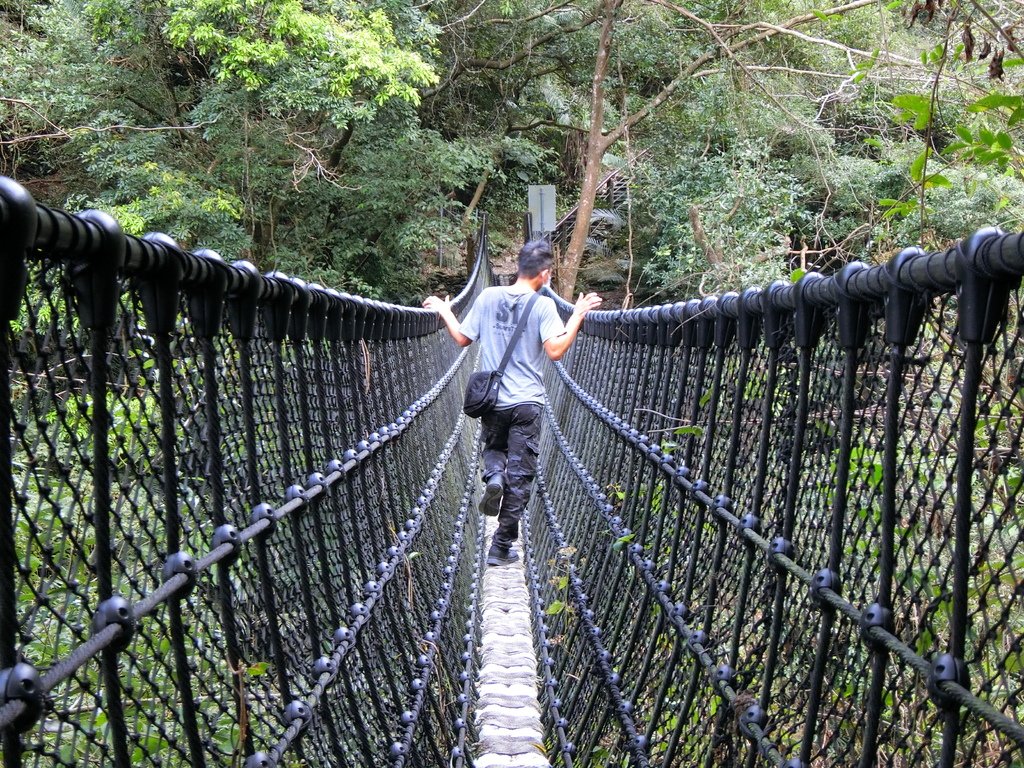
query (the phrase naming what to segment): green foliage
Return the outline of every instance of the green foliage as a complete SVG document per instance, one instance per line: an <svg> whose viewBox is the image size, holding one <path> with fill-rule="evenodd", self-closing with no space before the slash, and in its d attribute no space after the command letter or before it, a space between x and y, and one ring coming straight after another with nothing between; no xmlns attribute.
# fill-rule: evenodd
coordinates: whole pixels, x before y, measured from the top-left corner
<svg viewBox="0 0 1024 768"><path fill-rule="evenodd" d="M439 245L453 253L466 234L462 218L480 184L496 242L514 251L528 183L557 183L562 213L574 203L579 189L598 26L587 9L520 0L488 4L451 0L420 7L387 0L367 5L344 0L55 0L48 4L10 3L0 21L0 79L3 132L0 170L28 182L40 201L73 208L95 206L111 210L131 233L165 230L187 247L201 246L351 290L418 303ZM1017 186L1024 168L1020 59L1008 52L998 77L988 72L992 58L967 60L960 11L950 7L908 26L909 2L833 15L784 0L740 4L714 1L693 10L733 43L762 28L803 15L797 34L776 34L724 57L707 29L664 7L632 3L617 20L605 99L606 130L642 108L690 63L714 53L660 105L605 156L606 167L627 167L633 183L632 209L603 252L582 274L605 287L621 286L632 259L642 300L768 281L800 268L832 270L851 258L880 260L908 243L941 246L968 230L965 221L1023 225ZM986 20L974 18L977 40L1002 45ZM1012 25L1020 11L985 5L1001 24ZM707 239L699 243L690 223L695 208Z"/></svg>
<svg viewBox="0 0 1024 768"><path fill-rule="evenodd" d="M415 104L420 100L416 88L436 82L436 75L417 53L400 49L389 19L381 10L366 11L353 4L340 14L307 10L298 0L269 0L260 3L247 0L169 0L168 41L181 48L193 48L200 56L212 59L214 76L220 80L237 79L248 91L266 87L279 76L278 70L300 72L322 85L328 96L345 100L357 94L366 96L377 105L396 97Z"/></svg>
<svg viewBox="0 0 1024 768"><path fill-rule="evenodd" d="M456 243L462 230L457 220L437 218L454 191L473 184L483 164L476 142L449 141L419 127L414 109L422 88L438 79L427 61L432 37L403 8L393 24L386 10L345 3L304 5L288 0L266 2L138 2L134 0L90 0L79 15L73 3L62 0L28 12L30 23L19 26L0 19L3 92L19 96L8 107L20 151L3 155L3 171L25 181L41 202L68 208L98 207L114 213L128 232L166 231L187 247L213 247L227 259L248 258L261 268L303 272L304 277L384 297L417 300L421 255L435 249L439 237Z"/></svg>
<svg viewBox="0 0 1024 768"><path fill-rule="evenodd" d="M651 218L656 233L652 245L654 256L652 266L684 292L697 287L688 276L710 273L713 283L704 287L710 290L716 284L759 283L781 276L781 260L789 249L789 233L800 224L802 215L800 200L804 192L802 185L787 169L784 163L769 157L766 147L739 141L723 153L682 164L664 174L656 173L645 179L640 193L645 207L658 213ZM710 262L704 246L696 239L691 223L691 207L697 210L709 246L722 255L719 263Z"/></svg>

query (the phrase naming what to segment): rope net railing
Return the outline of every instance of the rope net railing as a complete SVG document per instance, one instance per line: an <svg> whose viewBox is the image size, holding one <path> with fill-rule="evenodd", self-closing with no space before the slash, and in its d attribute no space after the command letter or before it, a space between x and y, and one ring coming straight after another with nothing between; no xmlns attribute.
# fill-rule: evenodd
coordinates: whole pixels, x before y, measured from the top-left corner
<svg viewBox="0 0 1024 768"><path fill-rule="evenodd" d="M478 435L461 413L461 392L474 360L451 343L434 313L353 297L202 252L186 252L165 236L125 237L112 219L95 211L72 215L36 205L21 186L0 179L0 516L0 727L3 766L467 766L473 764L484 532L476 501ZM944 254L908 250L884 267L847 266L839 275L647 309L593 312L564 362L550 367L540 470L523 534L549 757L562 766L1024 766L1024 548L1020 514L1023 350L1018 284L1024 269L1023 236L983 231ZM491 282L483 229L468 287L454 300L459 313Z"/></svg>
<svg viewBox="0 0 1024 768"><path fill-rule="evenodd" d="M461 414L461 390L473 361L440 331L436 313L344 295L276 273L262 276L245 261L227 265L212 251L184 252L167 236L125 237L114 220L96 211L73 215L36 205L21 186L0 178L0 453L0 728L3 766L349 766L462 764L475 737L470 719L482 529L473 503L477 439ZM461 312L491 279L482 228L473 274L454 303Z"/></svg>
<svg viewBox="0 0 1024 768"><path fill-rule="evenodd" d="M658 307L591 313L567 359L550 370L541 475L528 529L536 635L541 652L549 744L558 765L716 766L1024 766L1024 536L1021 513L1024 344L1018 287L1024 268L1024 236L983 230L950 251L930 254L909 248L886 266L850 265L832 279L809 273L797 282Z"/></svg>

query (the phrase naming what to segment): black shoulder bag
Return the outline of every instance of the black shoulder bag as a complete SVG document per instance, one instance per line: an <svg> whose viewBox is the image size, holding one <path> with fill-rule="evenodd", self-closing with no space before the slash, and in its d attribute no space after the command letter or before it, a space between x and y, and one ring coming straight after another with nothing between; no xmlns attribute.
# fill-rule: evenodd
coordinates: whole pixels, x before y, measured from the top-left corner
<svg viewBox="0 0 1024 768"><path fill-rule="evenodd" d="M497 402L501 378L515 348L525 328L531 309L539 295L535 292L528 301L507 346L498 368L493 371L479 371L471 374L465 394L463 409L466 415L475 418L485 415L493 410Z"/></svg>

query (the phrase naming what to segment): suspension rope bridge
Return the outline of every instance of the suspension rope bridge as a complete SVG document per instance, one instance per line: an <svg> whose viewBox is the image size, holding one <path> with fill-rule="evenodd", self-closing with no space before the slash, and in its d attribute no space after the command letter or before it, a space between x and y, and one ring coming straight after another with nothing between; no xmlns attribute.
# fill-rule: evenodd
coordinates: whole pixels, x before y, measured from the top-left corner
<svg viewBox="0 0 1024 768"><path fill-rule="evenodd" d="M836 275L650 308L591 312L570 354L548 368L540 473L523 527L524 563L490 570L483 563L486 520L478 514L478 429L461 415L461 394L475 357L451 344L432 312L354 297L202 251L186 252L164 235L129 237L102 212L70 214L37 205L17 183L2 178L0 189L0 596L0 728L3 766L526 766L1024 766L1024 536L1021 513L1024 359L1018 286L1024 267L1023 236L982 230L945 253L907 249L885 266L849 265ZM458 314L492 281L484 228L466 288L454 301Z"/></svg>

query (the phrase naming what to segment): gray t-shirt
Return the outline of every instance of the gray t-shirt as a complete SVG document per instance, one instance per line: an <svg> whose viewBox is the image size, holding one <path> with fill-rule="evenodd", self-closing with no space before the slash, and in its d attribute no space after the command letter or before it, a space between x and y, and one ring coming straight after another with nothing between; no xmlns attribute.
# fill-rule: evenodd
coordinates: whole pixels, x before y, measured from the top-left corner
<svg viewBox="0 0 1024 768"><path fill-rule="evenodd" d="M542 344L548 340L565 333L566 329L558 314L553 299L539 295L532 308L523 333L505 370L499 391L497 409L506 409L522 403L543 403L545 392L542 377L542 366L546 355ZM523 309L533 292L512 287L492 287L484 290L476 300L460 324L462 334L480 344L479 370L493 370L497 369Z"/></svg>

